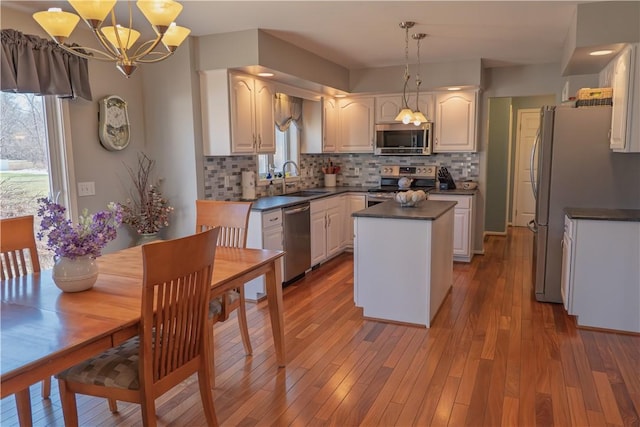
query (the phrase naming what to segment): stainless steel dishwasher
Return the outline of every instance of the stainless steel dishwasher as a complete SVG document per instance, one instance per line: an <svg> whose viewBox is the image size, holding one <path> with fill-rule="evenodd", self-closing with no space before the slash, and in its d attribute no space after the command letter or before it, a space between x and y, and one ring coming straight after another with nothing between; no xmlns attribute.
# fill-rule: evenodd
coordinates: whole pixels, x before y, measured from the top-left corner
<svg viewBox="0 0 640 427"><path fill-rule="evenodd" d="M311 260L310 251L310 203L303 203L287 208L283 208L284 249L286 253L284 257L284 275L283 282L286 285L296 280L304 275L306 270L310 267Z"/></svg>

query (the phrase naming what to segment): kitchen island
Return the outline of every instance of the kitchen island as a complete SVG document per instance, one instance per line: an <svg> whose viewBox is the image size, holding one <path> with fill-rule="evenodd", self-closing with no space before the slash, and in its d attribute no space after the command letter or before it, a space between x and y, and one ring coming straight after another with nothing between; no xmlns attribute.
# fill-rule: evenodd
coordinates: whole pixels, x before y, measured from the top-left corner
<svg viewBox="0 0 640 427"><path fill-rule="evenodd" d="M402 207L394 201L385 202L354 213L354 295L355 305L363 308L363 314L365 318L429 327L452 285L453 275L453 226L455 201L421 201L416 207Z"/></svg>

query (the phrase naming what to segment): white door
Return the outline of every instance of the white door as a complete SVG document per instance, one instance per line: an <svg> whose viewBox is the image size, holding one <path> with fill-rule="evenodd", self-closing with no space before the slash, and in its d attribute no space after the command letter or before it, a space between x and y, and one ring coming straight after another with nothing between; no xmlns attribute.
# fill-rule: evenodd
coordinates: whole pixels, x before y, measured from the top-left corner
<svg viewBox="0 0 640 427"><path fill-rule="evenodd" d="M540 118L540 109L518 109L516 144L516 162L514 174L513 211L513 220L512 222L514 226L526 226L528 222L534 218L535 212L535 200L533 196L530 175L530 156L539 126ZM538 163L534 161L534 167Z"/></svg>

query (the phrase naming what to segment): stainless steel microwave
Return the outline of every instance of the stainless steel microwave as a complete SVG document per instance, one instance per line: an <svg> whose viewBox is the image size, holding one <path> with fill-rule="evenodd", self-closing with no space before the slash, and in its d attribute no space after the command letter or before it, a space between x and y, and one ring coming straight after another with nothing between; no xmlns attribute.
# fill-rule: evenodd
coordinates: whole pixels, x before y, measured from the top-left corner
<svg viewBox="0 0 640 427"><path fill-rule="evenodd" d="M427 122L417 126L410 124L395 123L389 124L379 124L375 126L376 134L376 142L375 155L431 155L432 127L432 122Z"/></svg>

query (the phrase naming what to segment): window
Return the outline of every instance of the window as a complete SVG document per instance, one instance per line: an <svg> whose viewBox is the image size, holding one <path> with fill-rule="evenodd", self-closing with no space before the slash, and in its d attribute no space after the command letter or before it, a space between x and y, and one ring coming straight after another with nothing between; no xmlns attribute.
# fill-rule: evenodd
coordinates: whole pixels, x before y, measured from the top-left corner
<svg viewBox="0 0 640 427"><path fill-rule="evenodd" d="M259 175L260 179L266 179L269 174L273 177L279 177L282 170L283 164L287 161L293 161L299 166L300 129L293 122L286 131L280 131L276 126L276 149L275 154L266 154L258 156L258 161ZM297 176L299 172L294 167L288 166L287 171L292 176Z"/></svg>
<svg viewBox="0 0 640 427"><path fill-rule="evenodd" d="M66 134L64 121L67 103L53 96L40 96L32 94L1 92L0 97L0 214L5 217L37 214L37 198L51 196L66 207L70 213L76 212L74 194L70 185L72 173L66 159L70 156L70 138ZM43 242L37 241L42 269L52 267L52 256ZM39 221L35 220L36 232L39 228Z"/></svg>

